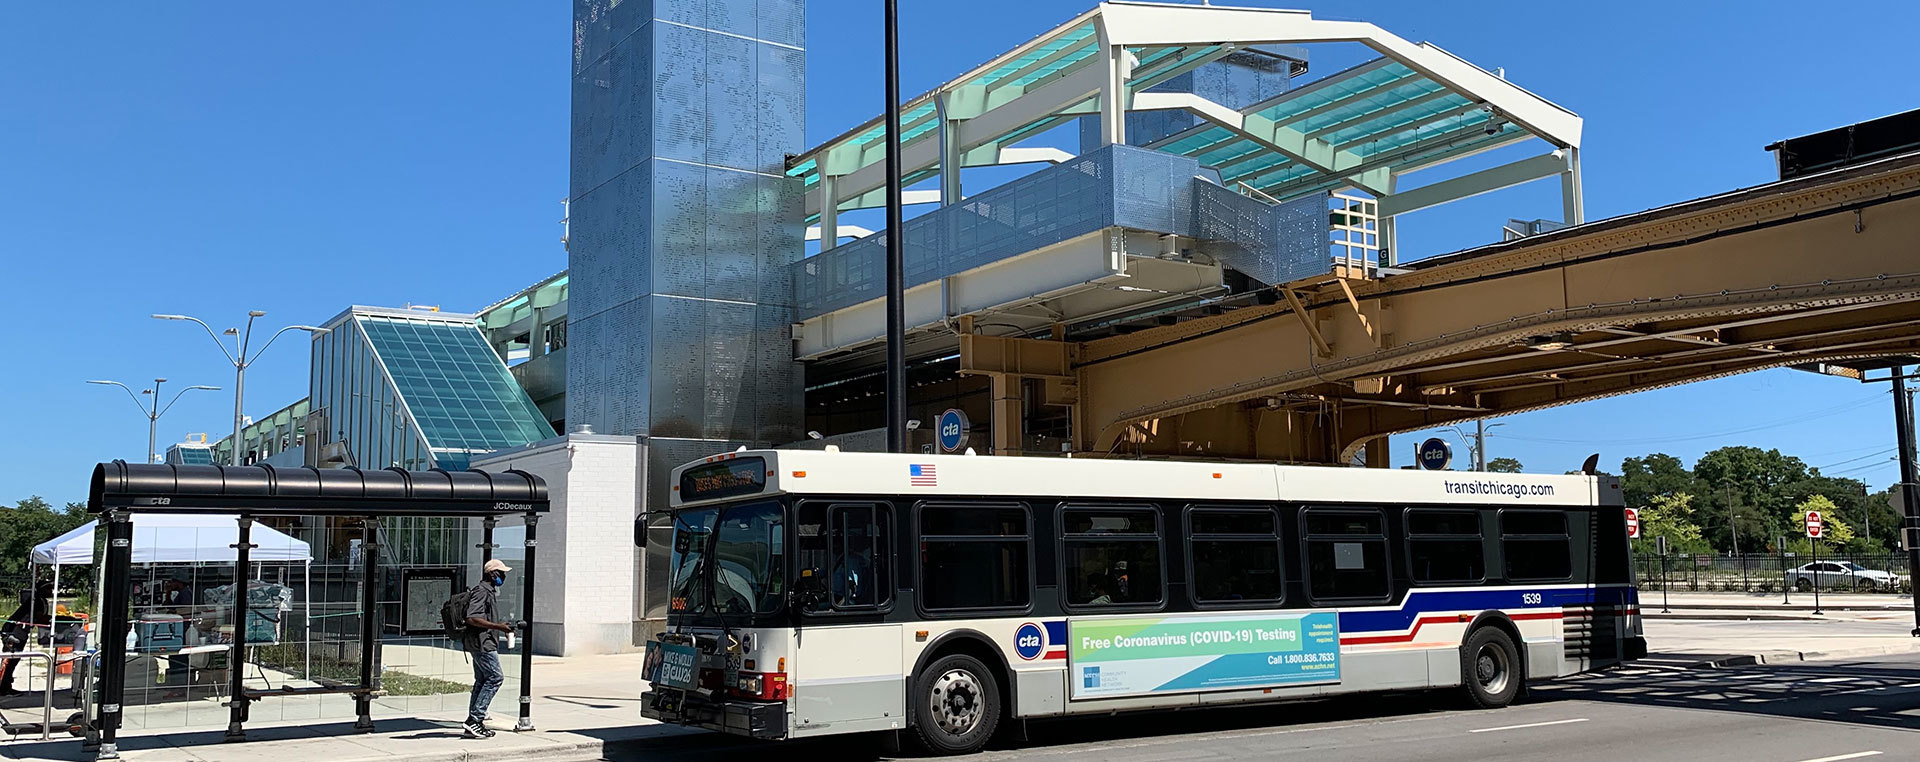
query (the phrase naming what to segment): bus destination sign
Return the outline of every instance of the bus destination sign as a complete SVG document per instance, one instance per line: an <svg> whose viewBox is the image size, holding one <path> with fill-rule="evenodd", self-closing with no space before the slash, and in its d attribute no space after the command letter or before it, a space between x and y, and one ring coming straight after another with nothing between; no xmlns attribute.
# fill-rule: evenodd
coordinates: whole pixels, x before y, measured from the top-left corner
<svg viewBox="0 0 1920 762"><path fill-rule="evenodd" d="M763 491L766 484L766 463L762 457L745 457L720 461L685 470L681 473L679 489L681 499L686 502L753 494Z"/></svg>

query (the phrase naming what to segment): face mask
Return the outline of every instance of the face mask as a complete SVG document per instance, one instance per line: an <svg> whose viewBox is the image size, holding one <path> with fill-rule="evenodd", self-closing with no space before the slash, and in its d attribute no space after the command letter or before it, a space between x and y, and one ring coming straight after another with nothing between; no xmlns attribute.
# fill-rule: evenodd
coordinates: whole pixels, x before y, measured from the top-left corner
<svg viewBox="0 0 1920 762"><path fill-rule="evenodd" d="M499 574L490 575L489 580L495 587L503 586L505 579L504 574Z"/></svg>

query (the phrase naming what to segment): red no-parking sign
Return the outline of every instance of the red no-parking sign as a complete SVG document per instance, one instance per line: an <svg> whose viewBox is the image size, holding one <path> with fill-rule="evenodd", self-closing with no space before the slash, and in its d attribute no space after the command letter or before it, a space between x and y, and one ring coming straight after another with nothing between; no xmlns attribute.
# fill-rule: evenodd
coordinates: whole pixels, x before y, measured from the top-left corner
<svg viewBox="0 0 1920 762"><path fill-rule="evenodd" d="M1822 537L1824 531L1823 520L1819 511L1807 511L1804 522L1805 526L1806 536L1811 539L1818 539Z"/></svg>
<svg viewBox="0 0 1920 762"><path fill-rule="evenodd" d="M1637 539L1641 538L1641 530L1638 510L1631 508L1626 508L1625 512L1627 527L1627 535L1629 539Z"/></svg>

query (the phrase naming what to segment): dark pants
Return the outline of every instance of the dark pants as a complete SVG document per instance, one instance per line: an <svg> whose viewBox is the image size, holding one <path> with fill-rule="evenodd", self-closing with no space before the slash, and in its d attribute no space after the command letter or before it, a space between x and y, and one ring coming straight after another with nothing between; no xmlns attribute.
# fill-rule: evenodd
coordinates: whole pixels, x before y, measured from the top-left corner
<svg viewBox="0 0 1920 762"><path fill-rule="evenodd" d="M474 671L474 684L471 695L468 720L481 723L485 718L487 709L504 680L497 651L476 650L471 652Z"/></svg>

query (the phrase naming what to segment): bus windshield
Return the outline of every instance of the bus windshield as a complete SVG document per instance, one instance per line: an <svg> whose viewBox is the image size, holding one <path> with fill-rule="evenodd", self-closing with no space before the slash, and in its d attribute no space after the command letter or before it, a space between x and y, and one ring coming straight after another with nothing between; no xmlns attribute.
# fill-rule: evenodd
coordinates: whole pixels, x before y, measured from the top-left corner
<svg viewBox="0 0 1920 762"><path fill-rule="evenodd" d="M670 613L695 619L729 616L778 613L785 599L784 572L785 568L784 507L771 500L743 504L681 511L673 544Z"/></svg>

